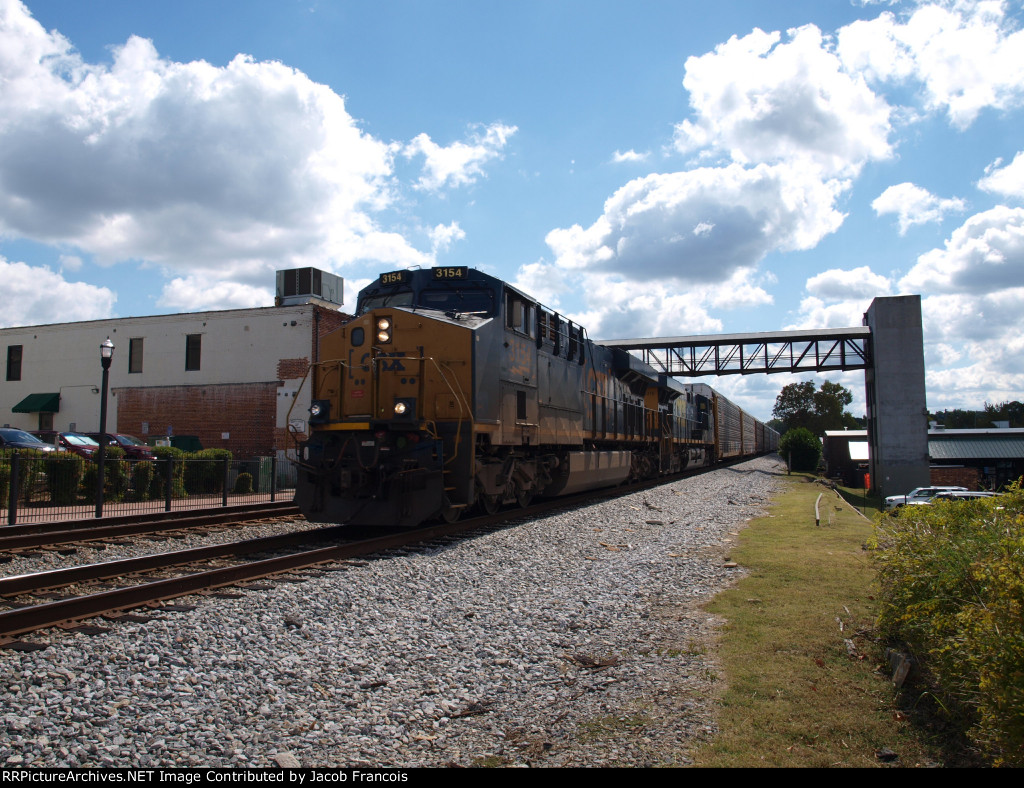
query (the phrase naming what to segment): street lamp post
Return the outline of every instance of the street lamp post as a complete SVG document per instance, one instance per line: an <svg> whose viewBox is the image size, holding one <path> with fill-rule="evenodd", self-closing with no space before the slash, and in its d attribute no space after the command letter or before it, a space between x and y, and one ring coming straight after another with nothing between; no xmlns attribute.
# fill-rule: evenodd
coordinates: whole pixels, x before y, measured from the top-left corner
<svg viewBox="0 0 1024 788"><path fill-rule="evenodd" d="M108 336L100 345L102 372L101 390L100 421L99 429L100 435L97 464L97 474L95 508L95 516L99 519L102 515L105 471L104 470L106 442L105 436L106 430L107 405L109 370L111 365L114 348L115 347Z"/></svg>

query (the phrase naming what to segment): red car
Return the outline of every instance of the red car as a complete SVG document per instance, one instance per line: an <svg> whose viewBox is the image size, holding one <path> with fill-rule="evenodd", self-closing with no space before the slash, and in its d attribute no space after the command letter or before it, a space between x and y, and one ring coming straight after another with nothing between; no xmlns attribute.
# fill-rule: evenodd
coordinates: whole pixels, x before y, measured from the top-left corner
<svg viewBox="0 0 1024 788"><path fill-rule="evenodd" d="M55 447L59 450L72 452L86 459L92 459L95 451L98 449L99 445L95 440L83 434L72 432L42 431L35 431L31 433L46 443Z"/></svg>
<svg viewBox="0 0 1024 788"><path fill-rule="evenodd" d="M152 453L149 447L137 438L126 434L111 434L89 433L87 436L97 441L104 439L107 445L124 449L127 459L146 460L157 460L156 455Z"/></svg>

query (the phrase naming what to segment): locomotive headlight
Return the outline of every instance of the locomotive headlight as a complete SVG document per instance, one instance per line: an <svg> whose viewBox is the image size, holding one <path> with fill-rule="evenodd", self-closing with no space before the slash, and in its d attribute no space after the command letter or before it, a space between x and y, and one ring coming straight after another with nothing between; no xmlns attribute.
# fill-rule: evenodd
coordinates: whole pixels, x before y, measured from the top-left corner
<svg viewBox="0 0 1024 788"><path fill-rule="evenodd" d="M416 398L404 397L400 399L396 398L393 405L393 419L403 421L414 419L417 413L417 409Z"/></svg>
<svg viewBox="0 0 1024 788"><path fill-rule="evenodd" d="M312 400L309 410L311 423L322 423L328 421L330 417L330 400Z"/></svg>
<svg viewBox="0 0 1024 788"><path fill-rule="evenodd" d="M390 343L392 339L392 324L389 318L381 318L377 320L377 339L378 343L383 344Z"/></svg>

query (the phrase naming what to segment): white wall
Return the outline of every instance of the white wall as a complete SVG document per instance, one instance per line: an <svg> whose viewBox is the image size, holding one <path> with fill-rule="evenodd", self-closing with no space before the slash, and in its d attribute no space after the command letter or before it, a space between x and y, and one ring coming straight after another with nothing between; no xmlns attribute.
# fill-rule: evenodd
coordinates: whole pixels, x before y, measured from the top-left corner
<svg viewBox="0 0 1024 788"><path fill-rule="evenodd" d="M109 382L110 391L118 388L278 381L278 362L282 359L311 357L314 306L305 305L129 318L17 328L0 329L0 423L29 430L38 428L38 414L13 413L10 409L31 393L61 393L60 411L54 415L54 430L69 430L73 423L78 431L96 431L99 427L100 395L96 390L101 384L100 343L109 336L115 347ZM12 345L23 346L21 381L6 381L7 348ZM200 370L186 371L186 335L202 334ZM143 338L143 372L129 373L129 339ZM116 430L117 418L116 396L108 398L108 430ZM293 417L307 418L308 386L293 410ZM285 426L284 416L292 402L292 396L279 398L279 426ZM297 390L301 379L288 379L283 388L289 392Z"/></svg>

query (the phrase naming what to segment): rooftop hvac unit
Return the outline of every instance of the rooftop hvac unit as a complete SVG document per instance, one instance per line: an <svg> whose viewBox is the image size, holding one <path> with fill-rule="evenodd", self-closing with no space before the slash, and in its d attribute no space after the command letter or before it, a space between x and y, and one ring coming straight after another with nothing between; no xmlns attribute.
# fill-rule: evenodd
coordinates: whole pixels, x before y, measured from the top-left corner
<svg viewBox="0 0 1024 788"><path fill-rule="evenodd" d="M312 299L318 300L341 306L343 302L343 278L339 276L311 267L276 271L276 296L275 303L280 306L308 303Z"/></svg>

